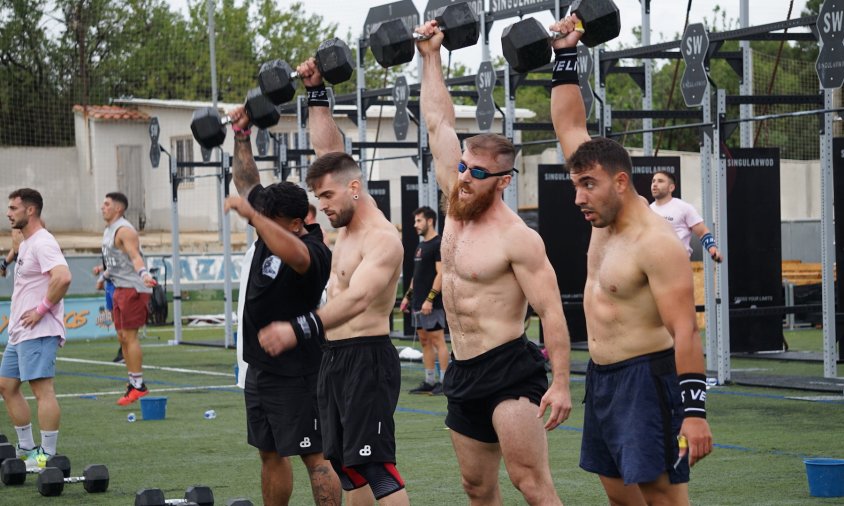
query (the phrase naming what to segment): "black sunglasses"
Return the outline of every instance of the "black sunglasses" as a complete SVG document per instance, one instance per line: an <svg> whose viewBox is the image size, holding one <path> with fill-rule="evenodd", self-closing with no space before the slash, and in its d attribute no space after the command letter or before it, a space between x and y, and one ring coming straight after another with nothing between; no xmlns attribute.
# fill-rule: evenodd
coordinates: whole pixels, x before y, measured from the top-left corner
<svg viewBox="0 0 844 506"><path fill-rule="evenodd" d="M460 161L458 164L458 169L459 173L464 173L467 169L470 171L470 175L475 179L482 180L491 177L496 177L509 175L514 171L518 173L518 170L514 168L508 170L495 173L489 172L484 167L477 167L469 168L464 161Z"/></svg>

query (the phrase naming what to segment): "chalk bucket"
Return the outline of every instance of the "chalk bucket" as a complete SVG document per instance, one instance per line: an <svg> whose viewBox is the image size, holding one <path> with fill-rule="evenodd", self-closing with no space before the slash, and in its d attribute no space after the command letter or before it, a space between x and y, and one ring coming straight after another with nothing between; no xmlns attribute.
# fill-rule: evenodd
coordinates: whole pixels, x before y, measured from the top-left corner
<svg viewBox="0 0 844 506"><path fill-rule="evenodd" d="M165 418L167 398L165 397L144 397L140 399L142 416L143 420L162 420Z"/></svg>
<svg viewBox="0 0 844 506"><path fill-rule="evenodd" d="M810 495L814 497L840 497L844 496L844 459L822 458L812 458L810 459L804 459L808 482Z"/></svg>

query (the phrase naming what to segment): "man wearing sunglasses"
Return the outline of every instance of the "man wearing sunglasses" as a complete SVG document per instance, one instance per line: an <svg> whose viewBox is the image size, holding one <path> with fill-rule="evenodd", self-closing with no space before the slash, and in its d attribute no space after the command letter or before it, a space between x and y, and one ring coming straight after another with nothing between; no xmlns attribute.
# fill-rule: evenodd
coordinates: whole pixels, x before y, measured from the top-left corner
<svg viewBox="0 0 844 506"><path fill-rule="evenodd" d="M467 139L463 151L455 130L455 114L452 100L444 82L440 52L443 36L435 21L429 21L416 32L433 38L416 43L424 62L421 93L422 111L428 130L438 184L449 200L441 245L443 301L450 328L454 359L445 373L443 390L448 400L447 422L461 471L464 488L472 504L501 504L498 475L502 456L511 480L529 504L560 504L550 473L546 434L568 418L571 408L569 385L569 338L554 270L546 255L542 238L502 201L503 192L512 183L515 146L502 135L483 134ZM541 318L553 375L550 388L541 351L524 336L524 316L529 302ZM551 413L546 423L542 418L549 406Z"/></svg>
<svg viewBox="0 0 844 506"><path fill-rule="evenodd" d="M555 62L552 78L551 115L576 190L575 203L593 228L587 258L587 276L583 300L591 359L587 369L585 409L580 464L584 470L598 474L611 504L688 504L689 467L712 451L712 436L705 416L706 382L701 340L696 324L692 273L687 253L666 220L651 210L632 184L632 164L628 152L615 141L603 138L590 139L576 70L577 54L575 47L581 35L575 30L576 16L568 16L550 28L567 36L554 42Z"/></svg>

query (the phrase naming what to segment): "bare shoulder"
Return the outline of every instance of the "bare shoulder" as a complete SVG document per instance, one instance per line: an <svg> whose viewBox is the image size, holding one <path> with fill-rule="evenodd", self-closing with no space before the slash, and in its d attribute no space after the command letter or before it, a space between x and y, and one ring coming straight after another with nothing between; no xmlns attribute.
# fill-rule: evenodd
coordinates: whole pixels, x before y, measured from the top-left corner
<svg viewBox="0 0 844 506"><path fill-rule="evenodd" d="M511 218L502 223L500 236L503 244L511 257L526 255L543 255L545 251L545 247L544 242L538 232L531 228L517 215L514 212Z"/></svg>
<svg viewBox="0 0 844 506"><path fill-rule="evenodd" d="M684 266L690 268L690 264L687 251L668 222L652 212L642 228L641 234L633 244L636 256L646 269L674 267L680 267Z"/></svg>

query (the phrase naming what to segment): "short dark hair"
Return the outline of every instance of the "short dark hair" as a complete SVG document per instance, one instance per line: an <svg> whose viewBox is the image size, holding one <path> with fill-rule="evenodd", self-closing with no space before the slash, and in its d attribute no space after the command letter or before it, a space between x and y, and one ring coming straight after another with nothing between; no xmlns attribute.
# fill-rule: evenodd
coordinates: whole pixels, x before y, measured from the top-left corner
<svg viewBox="0 0 844 506"><path fill-rule="evenodd" d="M328 174L344 176L349 181L357 177L361 177L361 170L359 166L351 156L343 152L331 152L319 157L309 166L306 177L306 183L309 188L313 188L315 183Z"/></svg>
<svg viewBox="0 0 844 506"><path fill-rule="evenodd" d="M659 171L655 171L653 175L661 174L665 176L669 179L670 183L675 185L676 187L676 180L674 174L665 170L657 170Z"/></svg>
<svg viewBox="0 0 844 506"><path fill-rule="evenodd" d="M40 217L43 206L43 199L40 193L36 190L29 188L20 188L10 193L8 197L10 201L18 197L27 206L34 206L36 209L36 215Z"/></svg>
<svg viewBox="0 0 844 506"><path fill-rule="evenodd" d="M124 210L128 209L128 199L124 193L118 192L111 192L107 193L105 197L110 199L123 205Z"/></svg>
<svg viewBox="0 0 844 506"><path fill-rule="evenodd" d="M416 216L422 214L426 220L433 220L433 224L436 225L437 221L437 213L431 208L427 206L423 206L418 208L413 212L413 216Z"/></svg>
<svg viewBox="0 0 844 506"><path fill-rule="evenodd" d="M262 190L256 203L258 211L269 218L288 218L293 219L297 218L305 220L308 210L308 200L306 191L295 183L284 181L269 185Z"/></svg>
<svg viewBox="0 0 844 506"><path fill-rule="evenodd" d="M315 218L317 214L317 210L315 205L311 203L309 203L308 206L308 213L314 215Z"/></svg>
<svg viewBox="0 0 844 506"><path fill-rule="evenodd" d="M570 173L578 173L589 169L596 165L600 165L606 172L613 175L623 171L632 176L632 162L628 153L623 146L614 140L598 137L581 144L567 161Z"/></svg>

